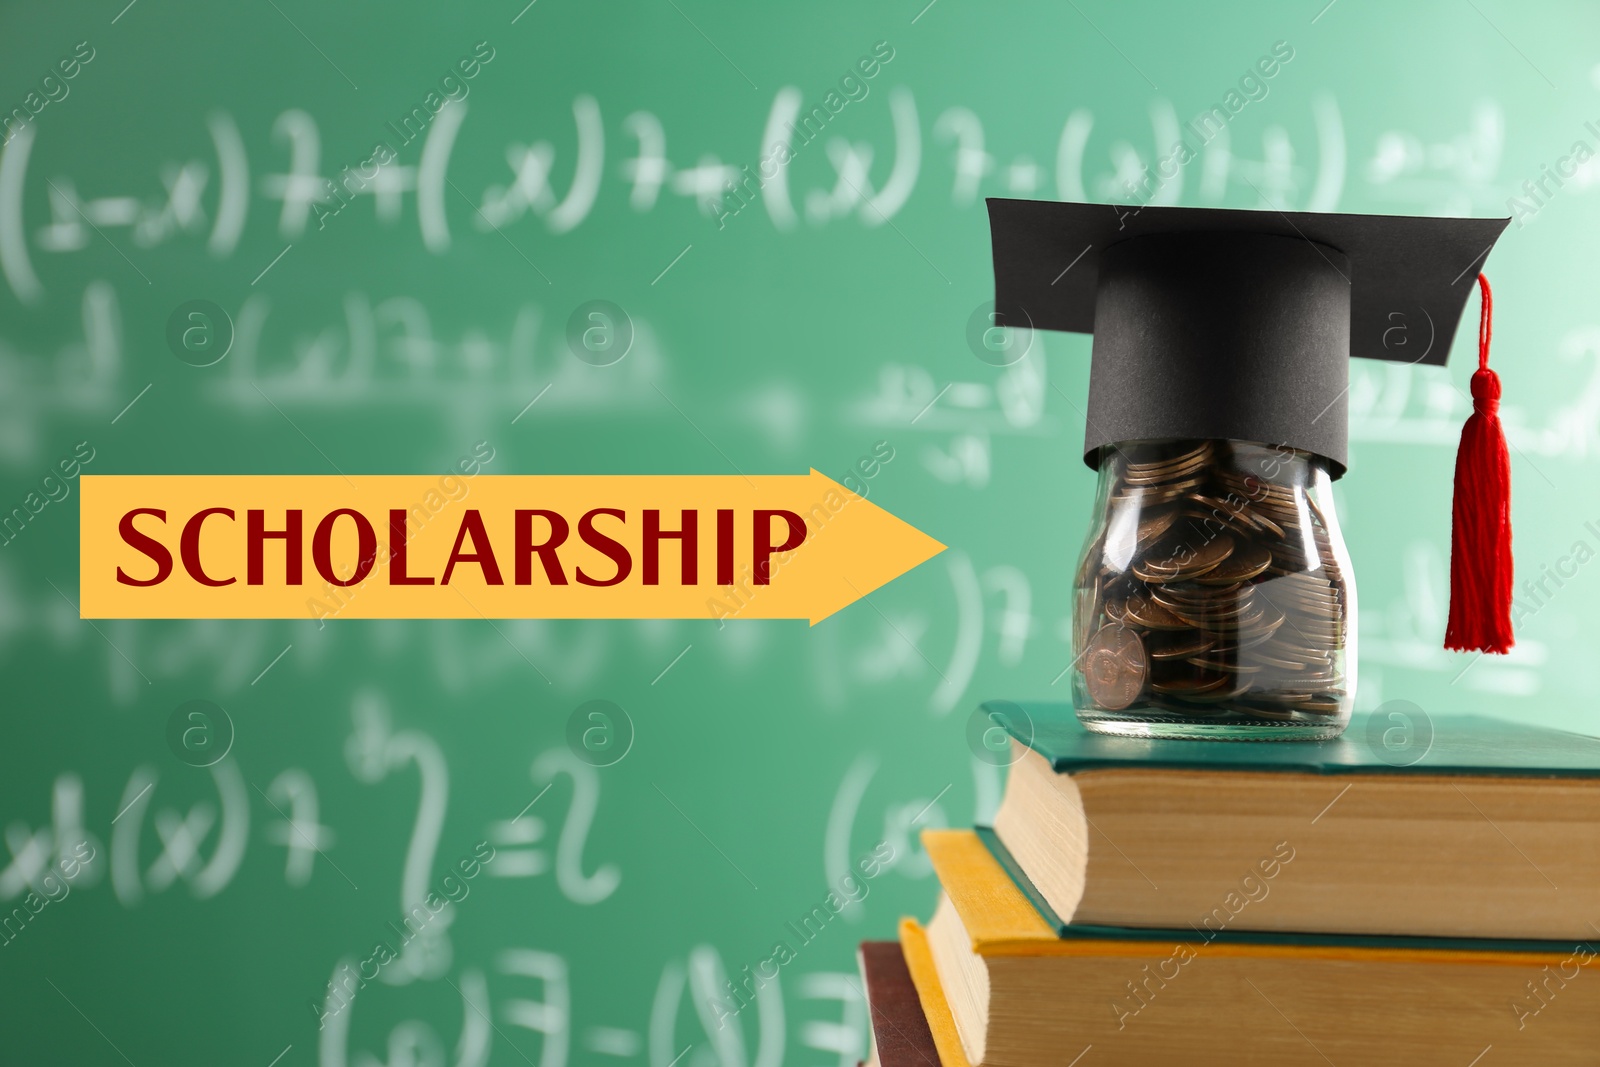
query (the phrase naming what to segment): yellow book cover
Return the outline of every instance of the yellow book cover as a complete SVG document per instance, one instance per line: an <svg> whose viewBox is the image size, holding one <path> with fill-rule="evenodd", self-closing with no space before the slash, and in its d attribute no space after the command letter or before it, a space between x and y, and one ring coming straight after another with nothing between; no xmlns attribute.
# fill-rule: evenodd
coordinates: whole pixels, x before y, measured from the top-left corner
<svg viewBox="0 0 1600 1067"><path fill-rule="evenodd" d="M900 938L903 954L943 1067L971 1067L962 1048L949 1005L939 982L924 929L914 919L904 918L900 925Z"/></svg>
<svg viewBox="0 0 1600 1067"><path fill-rule="evenodd" d="M1468 1066L1490 1053L1497 1064L1593 1064L1600 1041L1600 978L1593 975L1596 947L1584 942L1547 951L1501 950L1491 942L1464 942L1461 948L1341 944L1329 937L1297 944L1290 936L1268 943L1208 939L1204 927L1175 941L1139 936L1062 936L1038 911L975 832L926 831L922 838L944 893L927 929L908 921L900 928L905 955L944 1062L1002 1067L1063 1066L1092 1048L1099 1064L1272 1065L1297 1062Z"/></svg>

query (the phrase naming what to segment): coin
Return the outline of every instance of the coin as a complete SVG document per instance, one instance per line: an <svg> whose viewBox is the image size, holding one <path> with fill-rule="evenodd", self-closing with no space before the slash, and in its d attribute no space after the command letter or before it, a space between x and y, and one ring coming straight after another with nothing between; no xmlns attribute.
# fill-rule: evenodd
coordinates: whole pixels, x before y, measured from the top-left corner
<svg viewBox="0 0 1600 1067"><path fill-rule="evenodd" d="M1151 704L1164 711L1191 717L1216 718L1228 714L1228 710L1212 705L1192 703L1176 698L1155 695L1150 698Z"/></svg>
<svg viewBox="0 0 1600 1067"><path fill-rule="evenodd" d="M1226 635L1233 641L1240 641L1240 635L1253 635L1268 624L1270 607L1252 603L1243 611L1207 621L1208 627Z"/></svg>
<svg viewBox="0 0 1600 1067"><path fill-rule="evenodd" d="M1201 631L1192 630L1187 632L1154 634L1149 638L1147 651L1151 658L1156 660L1187 659L1207 652L1215 646L1216 638Z"/></svg>
<svg viewBox="0 0 1600 1067"><path fill-rule="evenodd" d="M1140 516L1137 529L1137 543L1142 544L1150 543L1166 532L1180 516L1176 508L1152 512L1147 511Z"/></svg>
<svg viewBox="0 0 1600 1067"><path fill-rule="evenodd" d="M1121 616L1108 603L1107 612L1113 619L1118 619L1147 630L1180 630L1188 628L1191 624L1168 609L1153 601L1148 594L1134 594L1121 603Z"/></svg>
<svg viewBox="0 0 1600 1067"><path fill-rule="evenodd" d="M1206 586L1184 582L1169 582L1149 585L1149 594L1156 602L1179 614L1217 610L1233 604L1241 598L1247 599L1252 595L1248 586L1240 584L1228 586Z"/></svg>
<svg viewBox="0 0 1600 1067"><path fill-rule="evenodd" d="M1193 579L1214 569L1234 551L1235 539L1226 533L1219 533L1206 540L1193 543L1186 540L1170 539L1170 554L1163 554L1155 558L1140 559L1132 568L1135 576L1147 582L1173 582Z"/></svg>
<svg viewBox="0 0 1600 1067"><path fill-rule="evenodd" d="M1303 661L1291 659L1257 650L1252 652L1250 659L1263 667L1272 667L1284 671L1302 672L1309 666Z"/></svg>
<svg viewBox="0 0 1600 1067"><path fill-rule="evenodd" d="M1206 585L1229 585L1250 580L1265 571L1272 561L1273 553L1261 544L1245 544L1236 546L1235 550L1219 565L1195 580Z"/></svg>
<svg viewBox="0 0 1600 1067"><path fill-rule="evenodd" d="M1344 677L1337 673L1319 673L1317 674L1302 674L1297 676L1283 678L1278 682L1283 688L1297 692L1321 693L1343 687Z"/></svg>
<svg viewBox="0 0 1600 1067"><path fill-rule="evenodd" d="M1158 443L1131 443L1118 447L1124 461L1123 474L1124 479L1171 476L1197 470L1209 464L1213 458L1214 444L1210 440Z"/></svg>
<svg viewBox="0 0 1600 1067"><path fill-rule="evenodd" d="M1211 654L1189 658L1186 662L1203 669L1243 675L1259 673L1264 667L1257 665L1246 665L1225 657Z"/></svg>
<svg viewBox="0 0 1600 1067"><path fill-rule="evenodd" d="M1232 493L1220 497L1198 493L1191 493L1188 505L1192 513L1198 512L1201 516L1226 523L1238 532L1248 535L1270 533L1275 537L1282 537L1283 531Z"/></svg>
<svg viewBox="0 0 1600 1067"><path fill-rule="evenodd" d="M1144 647L1137 633L1125 627L1113 625L1101 628L1090 640L1084 655L1083 678L1090 697L1103 709L1115 711L1129 707L1142 693L1148 674L1148 663Z"/></svg>
<svg viewBox="0 0 1600 1067"><path fill-rule="evenodd" d="M1322 694L1294 704L1295 709L1307 713L1327 716L1337 714L1340 709L1341 700L1336 696L1329 694Z"/></svg>
<svg viewBox="0 0 1600 1067"><path fill-rule="evenodd" d="M1280 721L1289 721L1295 719L1295 713L1293 709L1280 707L1272 704L1254 702L1243 705L1249 714L1256 717Z"/></svg>
<svg viewBox="0 0 1600 1067"><path fill-rule="evenodd" d="M1202 692L1189 694L1185 699L1208 704L1215 704L1234 701L1248 693L1251 687L1248 681L1236 679L1230 679L1227 684Z"/></svg>
<svg viewBox="0 0 1600 1067"><path fill-rule="evenodd" d="M1241 625L1233 635L1240 648L1251 648L1269 641L1288 620L1287 616L1275 610L1269 605L1263 605L1262 616L1258 619L1253 619L1246 625Z"/></svg>
<svg viewBox="0 0 1600 1067"><path fill-rule="evenodd" d="M1144 488L1135 487L1122 490L1114 496L1114 502L1121 504L1128 501L1135 501L1146 506L1168 503L1181 499L1201 484L1201 479L1196 478L1185 481L1165 483Z"/></svg>
<svg viewBox="0 0 1600 1067"><path fill-rule="evenodd" d="M1204 695L1227 687L1232 680L1226 674L1202 675L1192 673L1185 676L1180 676L1172 679L1152 682L1150 687L1156 692L1164 695L1182 697L1186 699L1198 699Z"/></svg>
<svg viewBox="0 0 1600 1067"><path fill-rule="evenodd" d="M1191 462L1156 468L1148 467L1130 468L1123 480L1130 486L1152 486L1176 481L1190 477L1202 468L1205 462L1202 456Z"/></svg>

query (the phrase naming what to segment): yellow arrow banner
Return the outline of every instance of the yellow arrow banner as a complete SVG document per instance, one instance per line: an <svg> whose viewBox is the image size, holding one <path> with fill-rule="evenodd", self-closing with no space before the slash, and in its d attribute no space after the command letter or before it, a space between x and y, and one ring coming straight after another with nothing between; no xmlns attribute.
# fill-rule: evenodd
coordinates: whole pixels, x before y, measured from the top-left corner
<svg viewBox="0 0 1600 1067"><path fill-rule="evenodd" d="M945 546L819 472L790 476L430 476L82 476L80 530L80 613L85 618L802 618L814 624L943 550Z"/></svg>

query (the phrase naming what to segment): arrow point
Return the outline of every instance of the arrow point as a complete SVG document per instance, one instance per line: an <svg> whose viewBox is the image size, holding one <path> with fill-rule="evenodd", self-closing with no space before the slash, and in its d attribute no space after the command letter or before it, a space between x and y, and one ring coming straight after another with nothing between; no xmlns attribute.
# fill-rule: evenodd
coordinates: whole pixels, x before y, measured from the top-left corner
<svg viewBox="0 0 1600 1067"><path fill-rule="evenodd" d="M824 536L830 564L813 573L808 620L812 626L945 550L947 546L864 497L812 468L809 477L818 488L843 494L849 505L838 509Z"/></svg>

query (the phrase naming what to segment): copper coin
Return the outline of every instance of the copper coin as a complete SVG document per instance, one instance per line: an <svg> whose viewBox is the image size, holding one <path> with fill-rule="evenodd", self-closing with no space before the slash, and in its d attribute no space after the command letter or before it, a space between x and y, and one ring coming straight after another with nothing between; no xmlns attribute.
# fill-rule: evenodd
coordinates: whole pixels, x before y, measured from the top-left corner
<svg viewBox="0 0 1600 1067"><path fill-rule="evenodd" d="M1312 714L1323 715L1336 715L1340 709L1340 702L1337 697L1325 696L1323 697L1313 697L1308 700L1297 703L1293 706L1298 710Z"/></svg>
<svg viewBox="0 0 1600 1067"><path fill-rule="evenodd" d="M1281 537L1282 531L1252 511L1242 500L1232 495L1226 498L1220 498L1193 492L1188 499L1192 514L1197 512L1200 517L1223 522L1235 528L1243 527L1245 533L1255 533L1276 531L1276 535Z"/></svg>
<svg viewBox="0 0 1600 1067"><path fill-rule="evenodd" d="M1212 457L1212 446L1210 441L1202 441L1192 447L1184 448L1175 455L1169 448L1147 448L1135 445L1122 450L1126 461L1123 471L1124 476L1128 481L1149 480L1168 480L1188 474L1210 464Z"/></svg>
<svg viewBox="0 0 1600 1067"><path fill-rule="evenodd" d="M1219 566L1194 580L1206 585L1228 585L1249 580L1261 574L1271 564L1273 556L1270 550L1259 544L1240 544Z"/></svg>
<svg viewBox="0 0 1600 1067"><path fill-rule="evenodd" d="M1214 604L1172 608L1172 613L1193 627L1232 635L1242 630L1251 632L1262 623L1264 610L1247 597L1241 597L1226 601L1220 601Z"/></svg>
<svg viewBox="0 0 1600 1067"><path fill-rule="evenodd" d="M1104 556L1105 536L1103 530L1084 550L1077 580L1080 585L1086 584L1101 564Z"/></svg>
<svg viewBox="0 0 1600 1067"><path fill-rule="evenodd" d="M1266 610L1256 605L1251 605L1242 613L1219 616L1202 616L1202 622L1205 627L1226 635L1237 644L1241 635L1250 636L1267 623Z"/></svg>
<svg viewBox="0 0 1600 1067"><path fill-rule="evenodd" d="M1250 695L1252 707L1292 706L1298 703L1310 700L1313 694L1307 692L1292 692L1264 689L1258 686Z"/></svg>
<svg viewBox="0 0 1600 1067"><path fill-rule="evenodd" d="M1136 501L1142 506L1154 506L1179 500L1202 483L1200 479L1191 479L1186 481L1164 484L1147 488L1128 486L1114 494L1114 501L1119 504L1129 501Z"/></svg>
<svg viewBox="0 0 1600 1067"><path fill-rule="evenodd" d="M1305 662L1258 651L1252 651L1250 659L1264 667L1271 667L1281 671L1304 672L1308 666Z"/></svg>
<svg viewBox="0 0 1600 1067"><path fill-rule="evenodd" d="M1187 659L1209 651L1216 645L1216 638L1201 631L1192 631L1181 633L1153 634L1150 639L1149 656L1157 660Z"/></svg>
<svg viewBox="0 0 1600 1067"><path fill-rule="evenodd" d="M1163 606L1181 615L1194 612L1219 611L1249 598L1248 587L1239 585L1223 587L1196 587L1187 589L1180 585L1168 584L1154 584L1149 587L1149 595Z"/></svg>
<svg viewBox="0 0 1600 1067"><path fill-rule="evenodd" d="M1217 675L1191 675L1187 677L1177 677L1167 681L1153 683L1152 688L1161 694L1197 700L1208 694L1227 688L1233 680L1223 673Z"/></svg>
<svg viewBox="0 0 1600 1067"><path fill-rule="evenodd" d="M1206 457L1202 454L1191 460L1173 463L1162 467L1155 467L1130 464L1124 475L1124 480L1130 485L1153 485L1190 477L1206 465Z"/></svg>
<svg viewBox="0 0 1600 1067"><path fill-rule="evenodd" d="M1194 702L1214 704L1233 701L1249 691L1250 685L1247 680L1239 679L1228 685L1198 693L1187 694L1183 699Z"/></svg>
<svg viewBox="0 0 1600 1067"><path fill-rule="evenodd" d="M1133 625L1150 630L1186 630L1191 624L1144 594L1135 594L1128 598L1122 606L1120 618ZM1107 614L1119 619L1119 614L1108 605Z"/></svg>
<svg viewBox="0 0 1600 1067"><path fill-rule="evenodd" d="M1276 679L1275 684L1287 690L1316 694L1342 689L1344 682L1343 676L1335 673L1320 675L1301 675Z"/></svg>
<svg viewBox="0 0 1600 1067"><path fill-rule="evenodd" d="M1291 710L1267 706L1259 705L1245 705L1237 709L1246 714L1259 718L1282 721L1289 721L1294 719L1296 714Z"/></svg>
<svg viewBox="0 0 1600 1067"><path fill-rule="evenodd" d="M1142 693L1148 674L1148 663L1143 643L1134 631L1114 625L1101 628L1091 639L1084 653L1083 678L1090 697L1103 709L1117 711L1129 707Z"/></svg>
<svg viewBox="0 0 1600 1067"><path fill-rule="evenodd" d="M1153 696L1150 702L1162 710L1192 718L1215 718L1227 714L1227 710L1213 705L1196 704L1173 698Z"/></svg>
<svg viewBox="0 0 1600 1067"><path fill-rule="evenodd" d="M1219 657L1214 654L1191 657L1186 661L1197 667L1214 672L1218 671L1241 675L1257 673L1264 668L1259 665L1247 665L1225 657Z"/></svg>
<svg viewBox="0 0 1600 1067"><path fill-rule="evenodd" d="M1164 511L1147 512L1141 515L1138 524L1136 539L1138 544L1145 544L1165 533L1180 516L1175 508Z"/></svg>
<svg viewBox="0 0 1600 1067"><path fill-rule="evenodd" d="M1135 564L1132 570L1136 576L1148 582L1182 581L1192 579L1212 571L1234 551L1235 539L1226 533L1221 533L1196 545L1178 541L1167 559L1144 559Z"/></svg>
<svg viewBox="0 0 1600 1067"><path fill-rule="evenodd" d="M1242 627L1233 635L1241 648L1253 648L1270 640L1287 621L1287 616L1271 610L1269 605L1260 621L1248 627Z"/></svg>

